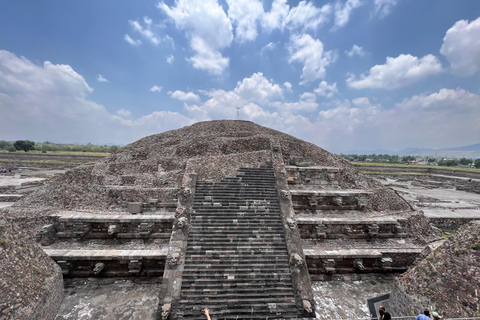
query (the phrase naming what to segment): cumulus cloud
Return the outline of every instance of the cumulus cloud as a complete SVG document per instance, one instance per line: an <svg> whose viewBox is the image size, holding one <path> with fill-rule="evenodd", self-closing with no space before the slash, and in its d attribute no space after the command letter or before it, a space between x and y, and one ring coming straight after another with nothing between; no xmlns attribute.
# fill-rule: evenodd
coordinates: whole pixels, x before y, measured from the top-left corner
<svg viewBox="0 0 480 320"><path fill-rule="evenodd" d="M194 101L198 102L200 101L200 97L194 93L192 92L185 92L178 90L177 90L173 92L168 92L171 96L172 98L184 101Z"/></svg>
<svg viewBox="0 0 480 320"><path fill-rule="evenodd" d="M350 75L346 82L349 87L356 89L374 88L389 89L393 89L409 85L426 77L432 75L442 72L442 66L436 57L430 54L420 58L407 54L402 54L395 58L391 57L387 57L385 65L376 65L369 70L368 74L363 74L357 79L354 75Z"/></svg>
<svg viewBox="0 0 480 320"><path fill-rule="evenodd" d="M99 74L97 78L97 81L100 82L109 82L108 80L101 75Z"/></svg>
<svg viewBox="0 0 480 320"><path fill-rule="evenodd" d="M337 29L343 27L347 24L354 9L355 9L359 7L364 4L364 2L360 0L347 0L343 5L342 3L337 1L335 5L334 13L335 17L334 28L332 29Z"/></svg>
<svg viewBox="0 0 480 320"><path fill-rule="evenodd" d="M137 39L133 39L127 34L126 33L124 37L125 41L126 41L133 46L138 46L142 44L142 42L141 41Z"/></svg>
<svg viewBox="0 0 480 320"><path fill-rule="evenodd" d="M36 141L43 141L47 140L62 142L128 143L147 135L191 124L195 121L178 113L166 112L154 113L137 118L132 118L129 110L121 109L112 114L103 106L87 98L94 91L81 75L76 72L68 65L56 64L46 61L41 65L37 65L23 57L19 57L9 51L0 51L0 115L0 126L5 134L3 138L9 140L14 140L20 137Z"/></svg>
<svg viewBox="0 0 480 320"><path fill-rule="evenodd" d="M324 52L322 43L319 39L314 39L308 34L303 34L301 35L293 35L288 49L290 53L289 63L296 62L300 62L304 64L301 78L304 80L299 84L305 84L320 78L324 78L326 74L325 68L337 58L331 51Z"/></svg>
<svg viewBox="0 0 480 320"><path fill-rule="evenodd" d="M262 16L264 12L262 3L257 0L227 0L229 7L228 12L228 16L236 25L235 34L237 39L241 42L249 40L253 40L258 36L257 29L257 21L259 21Z"/></svg>
<svg viewBox="0 0 480 320"><path fill-rule="evenodd" d="M127 110L123 108L117 111L117 115L123 118L129 118L131 115L131 111Z"/></svg>
<svg viewBox="0 0 480 320"><path fill-rule="evenodd" d="M159 92L159 94L162 90L162 87L161 86L153 85L155 86L151 86L153 87L149 89L149 91L154 92Z"/></svg>
<svg viewBox="0 0 480 320"><path fill-rule="evenodd" d="M337 84L336 82L330 85L325 81L321 81L319 84L318 88L317 88L313 91L319 96L321 96L329 98L333 97L338 91L336 86Z"/></svg>
<svg viewBox="0 0 480 320"><path fill-rule="evenodd" d="M168 56L166 60L168 64L173 64L174 60L174 57L172 53L170 56Z"/></svg>
<svg viewBox="0 0 480 320"><path fill-rule="evenodd" d="M289 82L285 82L284 85L287 90L287 91L291 91L292 89L292 84Z"/></svg>
<svg viewBox="0 0 480 320"><path fill-rule="evenodd" d="M352 49L350 51L346 50L345 53L348 57L353 57L354 55L363 56L365 55L365 53L362 47L355 44L352 47Z"/></svg>
<svg viewBox="0 0 480 320"><path fill-rule="evenodd" d="M305 111L310 112L315 111L318 107L318 103L316 103L316 94L309 92L305 92L298 97L300 98L298 102L274 102L270 105L276 107L279 113L282 114L286 112L289 114L296 113L300 111Z"/></svg>
<svg viewBox="0 0 480 320"><path fill-rule="evenodd" d="M273 100L283 98L283 91L281 87L277 84L271 82L263 76L263 73L259 72L254 74L249 78L245 78L237 83L237 86L234 91L237 95L246 101L254 101L263 104Z"/></svg>
<svg viewBox="0 0 480 320"><path fill-rule="evenodd" d="M296 7L290 8L286 0L274 0L270 11L264 13L261 24L264 30L270 32L275 29L279 29L283 30L287 28L291 30L300 29L303 31L310 30L316 30L321 25L329 21L329 18L332 12L332 4L326 4L320 8L317 7L310 2L304 1L300 1Z"/></svg>
<svg viewBox="0 0 480 320"><path fill-rule="evenodd" d="M231 45L233 39L232 26L231 22L220 5L214 0L179 0L175 2L175 6L169 6L162 2L158 3L158 8L162 10L166 15L174 21L177 29L185 31L186 35L190 42L190 47L196 54L187 60L197 69L202 70L214 75L220 75L229 66L229 58L223 57L220 51Z"/></svg>
<svg viewBox="0 0 480 320"><path fill-rule="evenodd" d="M463 76L471 76L480 70L480 18L478 18L470 23L466 20L459 20L447 31L443 40L443 44L439 52L446 57L450 64L452 70L456 75Z"/></svg>
<svg viewBox="0 0 480 320"><path fill-rule="evenodd" d="M392 11L393 7L395 7L397 3L397 0L376 0L374 1L375 11L375 15L381 18L386 17Z"/></svg>

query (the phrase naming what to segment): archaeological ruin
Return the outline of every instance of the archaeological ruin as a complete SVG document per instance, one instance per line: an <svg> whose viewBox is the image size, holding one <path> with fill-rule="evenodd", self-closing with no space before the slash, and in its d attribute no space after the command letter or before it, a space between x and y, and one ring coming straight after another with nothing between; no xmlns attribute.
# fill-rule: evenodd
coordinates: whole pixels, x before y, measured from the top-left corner
<svg viewBox="0 0 480 320"><path fill-rule="evenodd" d="M45 185L0 213L0 290L0 319L54 319L63 297L63 280L76 278L157 279L159 283L154 313L157 320L176 319L205 319L203 308L209 308L213 319L300 319L315 318L318 311L312 287L312 281L329 281L340 276L404 274L397 282L392 294L398 303L386 304L399 315L409 315L426 305L432 305L432 292L423 279L444 268L453 280L455 271L451 260L447 266L437 264L436 257L452 252L469 261L473 287L478 282L479 236L480 224L470 224L467 231L457 236L464 241L451 242L450 247L434 245L442 236L438 228L432 228L423 212L416 210L393 189L360 172L348 162L314 145L280 132L245 121L209 121L143 138L98 161L77 167L52 179ZM478 295L464 282L468 289L462 300L474 311L480 306ZM410 283L420 283L423 289L415 292Z"/></svg>

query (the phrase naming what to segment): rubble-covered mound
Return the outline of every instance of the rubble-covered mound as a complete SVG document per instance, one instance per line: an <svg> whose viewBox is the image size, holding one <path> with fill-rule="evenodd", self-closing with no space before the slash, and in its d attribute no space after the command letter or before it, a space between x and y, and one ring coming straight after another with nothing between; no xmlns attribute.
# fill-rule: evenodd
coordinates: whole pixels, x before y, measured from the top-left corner
<svg viewBox="0 0 480 320"><path fill-rule="evenodd" d="M53 319L59 307L63 297L63 282L61 270L56 263L45 254L41 248L28 239L28 232L9 219L6 215L0 213L0 319Z"/></svg>
<svg viewBox="0 0 480 320"><path fill-rule="evenodd" d="M164 201L174 199L186 171L201 172L199 180L217 180L236 171L240 165L256 165L267 161L272 152L281 152L286 165L294 164L336 167L342 168L340 187L344 189L366 189L374 192L368 210L373 211L411 211L409 205L391 189L387 189L369 177L361 174L351 165L342 159L314 145L281 132L257 125L251 122L223 120L197 123L191 126L146 137L124 147L118 152L92 165L85 165L69 171L63 176L53 179L48 185L17 203L15 207L51 207L61 209L78 209L117 210L125 207L129 201L145 201L151 197ZM205 168L205 163L211 169Z"/></svg>
<svg viewBox="0 0 480 320"><path fill-rule="evenodd" d="M390 297L390 309L397 315L415 315L427 308L440 313L444 311L449 318L480 316L480 222L473 222L460 228L457 233L432 252L424 259L420 260L417 264L398 279Z"/></svg>

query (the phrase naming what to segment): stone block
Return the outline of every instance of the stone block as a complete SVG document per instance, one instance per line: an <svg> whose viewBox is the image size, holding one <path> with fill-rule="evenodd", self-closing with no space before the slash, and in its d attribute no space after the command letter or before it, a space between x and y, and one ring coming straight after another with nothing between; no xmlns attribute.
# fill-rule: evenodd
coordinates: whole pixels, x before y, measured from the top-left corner
<svg viewBox="0 0 480 320"><path fill-rule="evenodd" d="M138 202L131 202L129 203L128 204L128 212L132 214L142 213L142 203Z"/></svg>

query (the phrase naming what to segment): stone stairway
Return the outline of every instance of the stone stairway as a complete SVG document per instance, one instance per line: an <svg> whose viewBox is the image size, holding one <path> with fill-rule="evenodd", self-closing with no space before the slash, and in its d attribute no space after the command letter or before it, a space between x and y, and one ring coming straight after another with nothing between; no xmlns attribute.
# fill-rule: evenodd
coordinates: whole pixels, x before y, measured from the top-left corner
<svg viewBox="0 0 480 320"><path fill-rule="evenodd" d="M274 319L297 318L299 311L295 301L283 228L281 220L273 170L271 166L257 168L240 168L236 177L224 179L218 183L197 182L194 206L185 259L180 300L175 316L179 319L205 319L203 308L209 308L213 319Z"/></svg>

